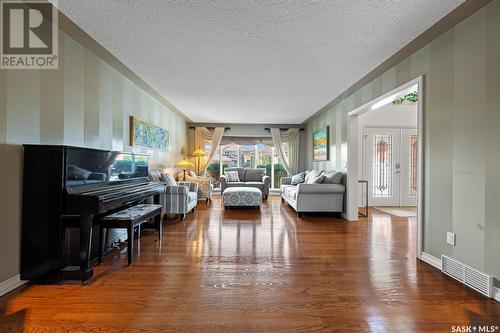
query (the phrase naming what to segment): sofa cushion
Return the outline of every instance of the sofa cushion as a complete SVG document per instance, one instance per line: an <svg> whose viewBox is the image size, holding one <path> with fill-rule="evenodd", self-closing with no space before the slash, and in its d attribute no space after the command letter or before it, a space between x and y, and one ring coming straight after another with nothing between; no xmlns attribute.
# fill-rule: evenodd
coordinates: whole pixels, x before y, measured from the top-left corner
<svg viewBox="0 0 500 333"><path fill-rule="evenodd" d="M325 178L323 174L320 174L320 175L313 179L312 179L310 183L313 184L319 184L323 183L324 178Z"/></svg>
<svg viewBox="0 0 500 333"><path fill-rule="evenodd" d="M236 171L238 172L238 176L240 181L244 181L245 177L245 168L233 167L235 168L226 168L224 169L224 173L230 171Z"/></svg>
<svg viewBox="0 0 500 333"><path fill-rule="evenodd" d="M173 177L173 176L168 173L161 172L161 179L167 184L165 185L172 186L177 186L177 183Z"/></svg>
<svg viewBox="0 0 500 333"><path fill-rule="evenodd" d="M266 171L266 169L262 168L254 168L256 169L250 168L246 168L245 171L245 176L244 181L247 182L261 182L264 175L265 175Z"/></svg>
<svg viewBox="0 0 500 333"><path fill-rule="evenodd" d="M296 199L297 187L292 185L286 185L288 186L283 186L283 189L282 189L285 196L295 201Z"/></svg>
<svg viewBox="0 0 500 333"><path fill-rule="evenodd" d="M304 172L302 172L292 176L291 183L289 184L294 185L296 185L300 183L303 183L305 180L306 173Z"/></svg>
<svg viewBox="0 0 500 333"><path fill-rule="evenodd" d="M343 175L342 173L334 170L329 170L331 171L325 171L323 174L324 177L322 182L325 183L337 184L341 184L341 182Z"/></svg>
<svg viewBox="0 0 500 333"><path fill-rule="evenodd" d="M227 185L227 187L245 187L245 183L243 182L228 182Z"/></svg>
<svg viewBox="0 0 500 333"><path fill-rule="evenodd" d="M262 182L245 182L245 187L253 187L258 188L262 190L264 187L264 183Z"/></svg>
<svg viewBox="0 0 500 333"><path fill-rule="evenodd" d="M241 181L237 171L225 171L225 175L227 178L228 182L239 182Z"/></svg>
<svg viewBox="0 0 500 333"><path fill-rule="evenodd" d="M300 184L296 187L300 187L300 193L315 194L333 194L344 193L345 191L345 186L341 184Z"/></svg>
<svg viewBox="0 0 500 333"><path fill-rule="evenodd" d="M323 170L311 170L307 172L305 179L305 183L310 184L314 183L313 181L317 179L323 172Z"/></svg>

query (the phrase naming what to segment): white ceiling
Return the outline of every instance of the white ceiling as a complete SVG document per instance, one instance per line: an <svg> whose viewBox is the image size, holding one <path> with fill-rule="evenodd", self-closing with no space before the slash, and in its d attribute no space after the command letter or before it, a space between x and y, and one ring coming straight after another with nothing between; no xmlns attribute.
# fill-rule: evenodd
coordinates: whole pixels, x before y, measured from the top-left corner
<svg viewBox="0 0 500 333"><path fill-rule="evenodd" d="M58 0L59 9L180 110L195 122L242 123L279 123L286 124L301 123L460 4L462 0L392 0L294 1L238 0L194 1L154 0L145 1L129 0Z"/></svg>

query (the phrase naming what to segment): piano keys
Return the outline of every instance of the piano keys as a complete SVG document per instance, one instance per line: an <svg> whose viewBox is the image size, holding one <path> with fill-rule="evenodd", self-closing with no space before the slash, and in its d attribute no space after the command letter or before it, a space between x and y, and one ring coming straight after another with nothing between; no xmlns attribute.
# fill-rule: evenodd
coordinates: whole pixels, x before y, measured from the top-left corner
<svg viewBox="0 0 500 333"><path fill-rule="evenodd" d="M102 216L107 215L152 198L155 204L161 202L165 188L164 184L149 181L147 177L148 156L142 155L68 146L44 145L24 145L23 209L21 251L21 278L27 280L37 279L51 272L61 271L63 249L62 242L65 221L78 219L78 226L80 231L79 252L79 259L77 275L82 281L88 280L93 274L91 263L92 230L96 221Z"/></svg>

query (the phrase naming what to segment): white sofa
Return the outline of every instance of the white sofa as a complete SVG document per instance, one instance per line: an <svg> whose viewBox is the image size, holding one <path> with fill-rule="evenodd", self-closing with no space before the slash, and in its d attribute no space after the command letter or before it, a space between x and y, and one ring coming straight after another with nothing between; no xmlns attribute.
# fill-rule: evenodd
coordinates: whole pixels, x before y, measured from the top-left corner
<svg viewBox="0 0 500 333"><path fill-rule="evenodd" d="M280 183L282 201L287 202L297 213L297 217L301 217L301 213L306 212L343 212L344 208L344 200L346 189L346 174L342 173L338 183L306 183L300 183L296 185L291 185L292 177L282 177ZM316 174L320 174L319 171L315 170Z"/></svg>

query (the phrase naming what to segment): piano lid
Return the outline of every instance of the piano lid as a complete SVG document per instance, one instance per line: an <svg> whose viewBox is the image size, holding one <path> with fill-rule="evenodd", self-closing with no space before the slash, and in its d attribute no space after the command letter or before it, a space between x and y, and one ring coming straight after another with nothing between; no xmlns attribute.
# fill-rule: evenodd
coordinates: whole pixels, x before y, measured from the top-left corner
<svg viewBox="0 0 500 333"><path fill-rule="evenodd" d="M85 149L74 147L66 147L66 159L65 182L66 187L70 187L86 185L96 185L104 183L111 183L126 181L137 180L148 176L148 166L149 158L147 155L91 149Z"/></svg>

